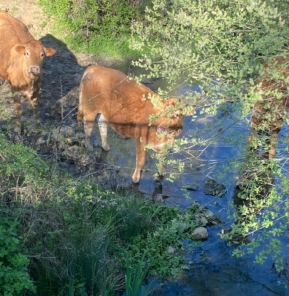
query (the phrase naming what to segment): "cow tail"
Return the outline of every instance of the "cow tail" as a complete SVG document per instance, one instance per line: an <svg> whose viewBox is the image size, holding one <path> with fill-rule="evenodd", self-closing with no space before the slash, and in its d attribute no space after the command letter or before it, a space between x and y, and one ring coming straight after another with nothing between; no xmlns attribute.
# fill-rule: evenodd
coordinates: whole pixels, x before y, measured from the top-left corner
<svg viewBox="0 0 289 296"><path fill-rule="evenodd" d="M86 77L87 73L84 73L84 74L81 80L80 85L79 101L78 108L77 117L78 125L80 126L83 119L83 105L82 107L83 101L82 97L83 91L83 86L84 78Z"/></svg>
<svg viewBox="0 0 289 296"><path fill-rule="evenodd" d="M79 109L82 109L82 107L81 107L83 102L82 101L83 88L85 84L86 84L88 80L88 76L90 72L88 71L87 71L83 74L80 84L80 88L79 103Z"/></svg>

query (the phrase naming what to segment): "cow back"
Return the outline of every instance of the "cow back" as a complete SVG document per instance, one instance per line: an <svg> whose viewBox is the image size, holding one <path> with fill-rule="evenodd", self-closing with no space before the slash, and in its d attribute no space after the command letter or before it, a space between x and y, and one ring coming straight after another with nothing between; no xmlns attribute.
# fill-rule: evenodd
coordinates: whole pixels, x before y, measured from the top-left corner
<svg viewBox="0 0 289 296"><path fill-rule="evenodd" d="M80 102L87 118L91 112L93 119L96 113L102 113L107 121L112 125L125 125L129 124L130 126L139 125L144 125L148 126L149 120L149 115L154 114L158 111L154 106L149 98L153 96L157 96L158 95L145 86L136 82L120 71L96 65L92 65L86 69L81 82L82 102Z"/></svg>

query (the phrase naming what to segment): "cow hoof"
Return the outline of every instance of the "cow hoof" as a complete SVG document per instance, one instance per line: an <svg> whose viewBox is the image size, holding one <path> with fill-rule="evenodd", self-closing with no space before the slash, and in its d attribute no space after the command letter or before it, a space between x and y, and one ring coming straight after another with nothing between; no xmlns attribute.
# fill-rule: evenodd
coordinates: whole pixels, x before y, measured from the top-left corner
<svg viewBox="0 0 289 296"><path fill-rule="evenodd" d="M135 175L134 173L132 177L132 181L134 184L138 184L140 180L140 174L139 176L135 176Z"/></svg>
<svg viewBox="0 0 289 296"><path fill-rule="evenodd" d="M110 151L110 146L108 145L104 146L101 146L102 149L107 152Z"/></svg>

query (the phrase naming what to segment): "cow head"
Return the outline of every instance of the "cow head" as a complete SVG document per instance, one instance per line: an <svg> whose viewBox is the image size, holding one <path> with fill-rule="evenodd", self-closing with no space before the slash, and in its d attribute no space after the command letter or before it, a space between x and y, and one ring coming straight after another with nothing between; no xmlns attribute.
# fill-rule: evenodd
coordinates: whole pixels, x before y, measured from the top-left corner
<svg viewBox="0 0 289 296"><path fill-rule="evenodd" d="M159 152L166 147L172 146L175 138L182 132L184 116L188 116L194 114L195 110L194 106L189 106L185 105L183 101L179 99L175 98L170 98L162 102L162 111L156 115L156 120L154 123L156 130L157 139L155 139L155 143L151 147L155 152Z"/></svg>
<svg viewBox="0 0 289 296"><path fill-rule="evenodd" d="M181 99L173 98L168 98L164 103L164 108L163 108L165 117L173 123L181 122L182 124L184 116L189 116L194 114L195 112L195 107L184 104L184 103Z"/></svg>
<svg viewBox="0 0 289 296"><path fill-rule="evenodd" d="M16 52L19 56L21 59L21 66L23 67L24 73L27 73L30 79L37 79L40 75L42 72L42 67L45 55L46 56L52 56L56 51L52 48L48 48L44 47L40 41L34 40L24 45L16 45L14 48Z"/></svg>

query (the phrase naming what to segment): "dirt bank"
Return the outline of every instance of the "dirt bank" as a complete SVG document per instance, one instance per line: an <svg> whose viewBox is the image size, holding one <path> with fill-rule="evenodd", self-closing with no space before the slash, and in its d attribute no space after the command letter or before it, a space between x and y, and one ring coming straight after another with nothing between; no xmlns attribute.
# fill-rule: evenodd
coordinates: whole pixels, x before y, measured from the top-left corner
<svg viewBox="0 0 289 296"><path fill-rule="evenodd" d="M104 187L116 185L115 177L120 178L119 170L104 163L100 163L101 149L90 155L83 148L83 133L77 129L76 117L80 79L87 65L94 63L118 69L129 73L130 61L120 61L71 51L59 36L54 36L51 32L53 24L53 19L47 17L35 1L19 1L3 0L0 5L0 9L8 12L25 23L34 37L40 39L44 45L55 48L58 52L53 56L45 59L43 67L44 72L39 100L39 111L42 125L36 128L33 123L31 106L23 100L23 113L22 118L23 128L20 140L26 145L33 147L43 157L58 164L63 169L79 177L90 175L99 176ZM15 120L15 112L9 84L2 80L0 84L0 99L2 107L0 113L0 124L3 131L11 141L15 140L13 133L13 124Z"/></svg>

